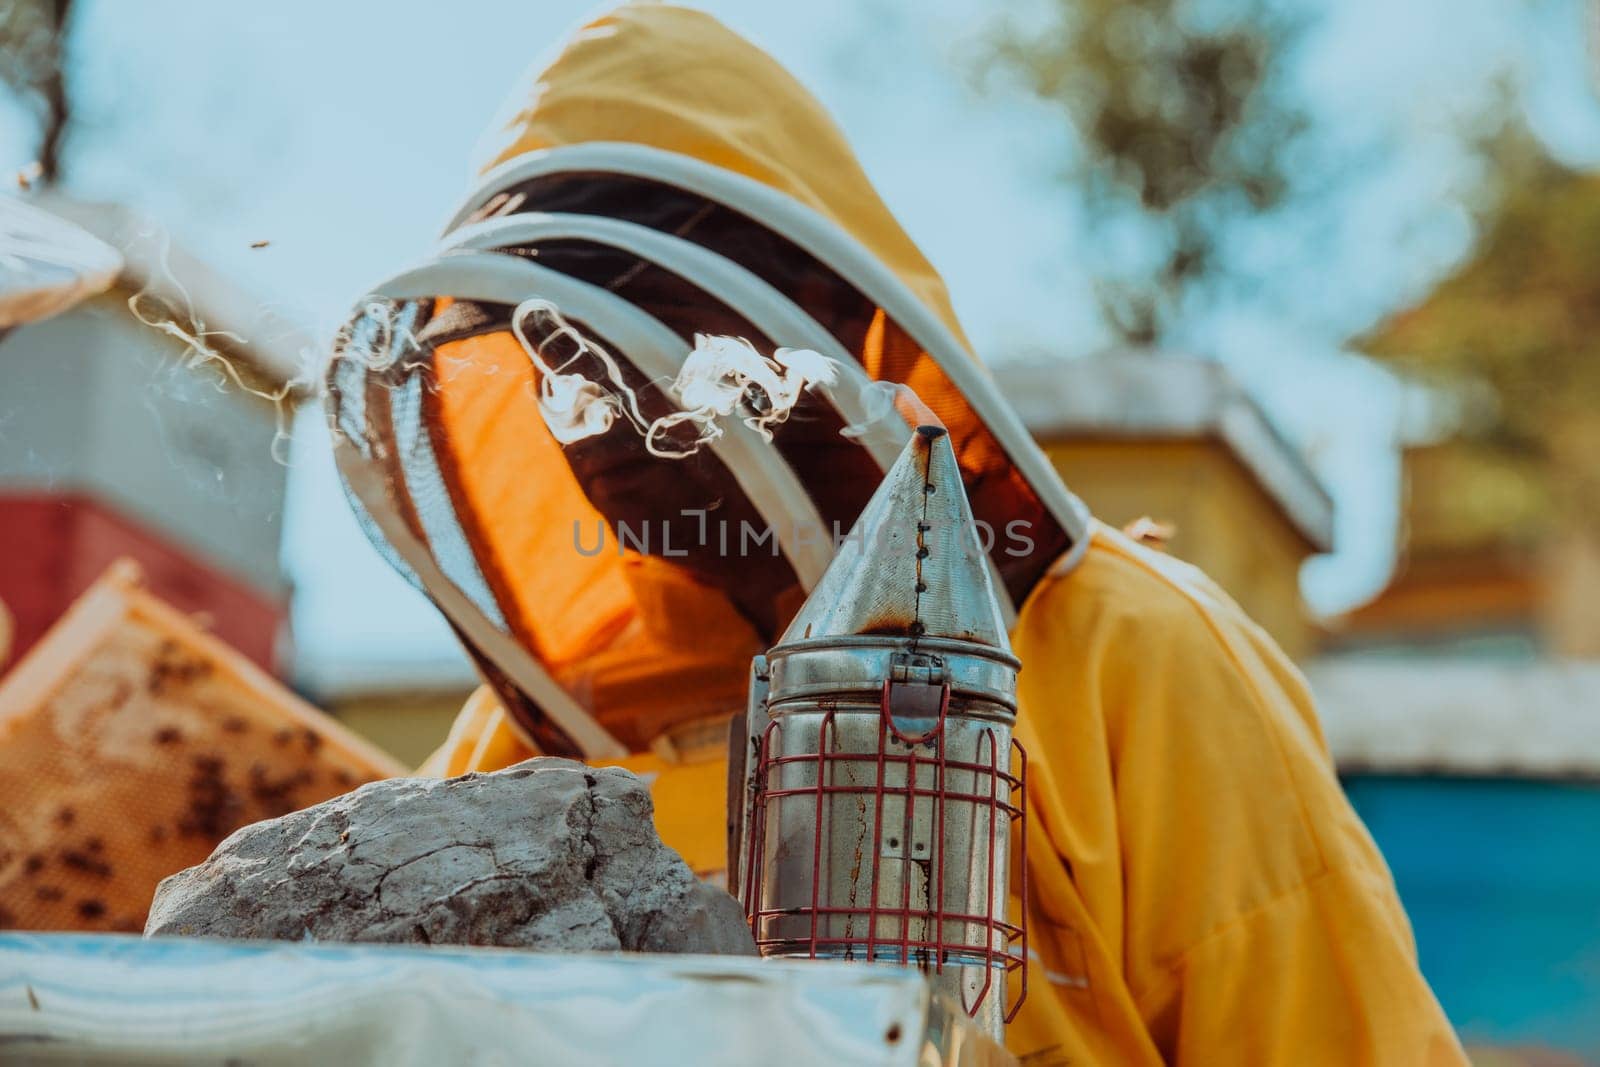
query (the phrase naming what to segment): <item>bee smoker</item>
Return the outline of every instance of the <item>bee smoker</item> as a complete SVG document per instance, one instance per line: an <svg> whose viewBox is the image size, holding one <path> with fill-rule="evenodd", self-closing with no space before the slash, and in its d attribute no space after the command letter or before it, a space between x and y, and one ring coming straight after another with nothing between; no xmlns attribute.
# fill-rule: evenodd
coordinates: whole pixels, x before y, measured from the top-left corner
<svg viewBox="0 0 1600 1067"><path fill-rule="evenodd" d="M912 437L802 609L776 646L753 662L750 698L733 773L743 767L742 801L730 830L731 871L760 951L767 956L892 963L917 967L998 1042L1026 992L1025 899L1015 914L1008 912L1013 839L1023 846L1025 755L1013 739L1018 662L1013 655L949 436L939 427L923 426Z"/></svg>

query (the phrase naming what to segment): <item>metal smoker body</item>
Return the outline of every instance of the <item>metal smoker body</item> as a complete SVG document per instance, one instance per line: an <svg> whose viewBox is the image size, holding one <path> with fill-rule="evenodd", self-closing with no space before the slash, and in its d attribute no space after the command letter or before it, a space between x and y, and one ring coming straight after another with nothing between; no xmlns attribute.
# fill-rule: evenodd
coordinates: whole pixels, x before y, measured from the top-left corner
<svg viewBox="0 0 1600 1067"><path fill-rule="evenodd" d="M1024 755L1013 739L1017 668L949 438L937 427L922 427L912 438L794 622L767 656L755 659L742 750L745 790L730 837L738 852L731 872L763 955L888 962L917 966L998 1041L1025 994L1026 937L1021 916L1008 917L1012 838L1022 841Z"/></svg>

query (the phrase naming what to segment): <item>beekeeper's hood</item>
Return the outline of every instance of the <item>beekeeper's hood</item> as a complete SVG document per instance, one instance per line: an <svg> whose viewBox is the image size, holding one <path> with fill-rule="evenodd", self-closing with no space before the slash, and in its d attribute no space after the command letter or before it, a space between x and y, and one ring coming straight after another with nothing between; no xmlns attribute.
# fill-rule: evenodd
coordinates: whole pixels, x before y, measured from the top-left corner
<svg viewBox="0 0 1600 1067"><path fill-rule="evenodd" d="M769 647L813 584L914 424L934 416L948 427L1009 604L1019 604L1047 568L1085 542L1085 517L967 348L941 281L879 199L835 124L806 91L768 56L702 12L652 5L625 7L584 27L516 101L488 170L452 220L435 258L379 287L343 333L327 379L337 450L357 510L375 541L447 614L529 739L546 751L605 756L647 744L665 727L742 706L749 658ZM815 363L780 353L746 369L761 380L713 430L678 414L703 405L679 375L699 333L744 338L765 358L781 347L812 350L837 361L835 382L818 387ZM769 416L794 389L800 398L785 422ZM918 401L869 382L908 384ZM733 380L725 367L711 372L712 390Z"/></svg>

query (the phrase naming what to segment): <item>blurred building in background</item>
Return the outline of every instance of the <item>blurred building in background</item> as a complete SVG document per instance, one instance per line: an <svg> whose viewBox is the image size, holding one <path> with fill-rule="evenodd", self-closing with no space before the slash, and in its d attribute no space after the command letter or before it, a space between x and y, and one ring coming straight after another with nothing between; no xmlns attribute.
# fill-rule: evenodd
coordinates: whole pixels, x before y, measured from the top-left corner
<svg viewBox="0 0 1600 1067"><path fill-rule="evenodd" d="M1539 505L1523 464L1485 454L1459 441L1448 440L1405 448L1402 459L1403 500L1394 574L1377 597L1330 624L1326 647L1331 651L1450 652L1517 658L1531 657L1547 646L1543 572L1547 562L1541 550Z"/></svg>
<svg viewBox="0 0 1600 1067"><path fill-rule="evenodd" d="M159 228L114 205L92 205L52 199L44 206L71 219L122 253L125 268L111 288L54 317L17 326L0 338L0 523L8 549L0 555L0 597L15 620L11 659L18 658L115 559L138 560L152 592L187 612L201 614L220 637L262 666L275 667L285 624L288 588L278 563L286 467L273 456L280 406L308 340L216 274L168 244ZM202 331L218 359L203 358L180 332Z"/></svg>
<svg viewBox="0 0 1600 1067"><path fill-rule="evenodd" d="M1170 529L1169 550L1207 572L1294 657L1304 656L1313 650L1318 634L1301 597L1299 571L1308 556L1331 549L1333 508L1329 495L1302 457L1219 361L1133 350L1082 359L1003 365L995 372L1001 387L1068 485L1102 521L1121 527L1145 516Z"/></svg>
<svg viewBox="0 0 1600 1067"><path fill-rule="evenodd" d="M1516 659L1545 655L1589 655L1600 646L1600 564L1584 537L1552 536L1547 502L1540 488L1536 461L1500 454L1460 439L1449 439L1404 449L1402 521L1394 574L1379 596L1328 625L1328 650L1406 653L1434 652Z"/></svg>

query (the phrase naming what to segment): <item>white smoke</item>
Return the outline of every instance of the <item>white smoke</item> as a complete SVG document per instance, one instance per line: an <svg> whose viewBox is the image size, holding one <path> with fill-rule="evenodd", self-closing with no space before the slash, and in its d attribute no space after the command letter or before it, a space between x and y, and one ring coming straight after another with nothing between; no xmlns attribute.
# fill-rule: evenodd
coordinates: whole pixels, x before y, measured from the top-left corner
<svg viewBox="0 0 1600 1067"><path fill-rule="evenodd" d="M579 334L549 301L535 297L520 304L512 316L513 333L540 374L539 409L553 436L564 445L607 432L619 417L625 418L644 439L647 450L656 457L676 459L687 457L724 434L723 422L735 416L766 441L772 440L772 427L785 421L802 396L812 388L832 386L839 378L835 361L811 350L780 348L767 358L742 338L696 334L693 348L668 389L682 409L649 421L643 417L635 391L627 385L612 354ZM594 357L604 369L603 382L568 369L585 355ZM552 343L560 337L572 342L574 353L556 365L547 354ZM529 339L523 324L530 321L544 328L544 337L538 344ZM688 442L668 433L686 425L694 432Z"/></svg>
<svg viewBox="0 0 1600 1067"><path fill-rule="evenodd" d="M879 432L885 427L892 427L903 433L907 425L920 426L925 425L944 426L943 422L909 385L903 383L870 379L861 374L855 383L855 392L850 401L851 409L859 414L840 431L842 436L853 439L867 438Z"/></svg>
<svg viewBox="0 0 1600 1067"><path fill-rule="evenodd" d="M554 303L536 297L519 303L510 320L515 337L540 373L539 408L549 430L560 443L568 444L609 431L619 414L627 418L639 432L648 435L649 426L639 409L636 394L626 384L614 359L603 347L591 343L564 319ZM613 391L583 375L566 369L587 354L601 362ZM563 337L573 343L574 353L557 366L548 362L546 352L553 342ZM529 340L523 324L530 321L545 328L543 339L538 344Z"/></svg>
<svg viewBox="0 0 1600 1067"><path fill-rule="evenodd" d="M739 338L696 334L695 344L671 388L686 410L652 423L652 431L688 422L701 428L701 443L723 433L718 422L742 410L745 425L769 442L772 438L771 427L785 421L806 389L833 384L838 379L834 361L811 350L778 348L771 358L763 357L749 342Z"/></svg>

